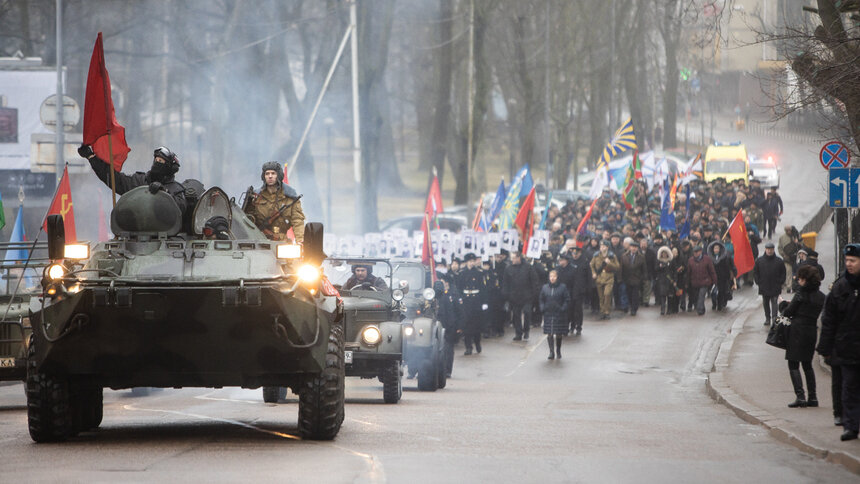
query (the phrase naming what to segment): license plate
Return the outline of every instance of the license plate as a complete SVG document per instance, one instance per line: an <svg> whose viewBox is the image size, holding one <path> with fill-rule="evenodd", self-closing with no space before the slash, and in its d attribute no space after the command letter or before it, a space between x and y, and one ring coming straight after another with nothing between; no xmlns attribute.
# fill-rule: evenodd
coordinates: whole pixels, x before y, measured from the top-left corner
<svg viewBox="0 0 860 484"><path fill-rule="evenodd" d="M344 360L345 364L352 364L353 362L353 351L345 351L344 354Z"/></svg>
<svg viewBox="0 0 860 484"><path fill-rule="evenodd" d="M16 366L15 364L16 360L15 358L0 358L0 368L12 368Z"/></svg>

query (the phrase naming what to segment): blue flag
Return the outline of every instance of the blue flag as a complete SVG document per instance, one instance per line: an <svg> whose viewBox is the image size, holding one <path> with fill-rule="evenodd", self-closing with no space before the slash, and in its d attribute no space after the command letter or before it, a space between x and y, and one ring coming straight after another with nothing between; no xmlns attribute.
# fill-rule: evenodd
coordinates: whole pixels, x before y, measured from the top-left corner
<svg viewBox="0 0 860 484"><path fill-rule="evenodd" d="M23 205L20 205L17 216L9 242L13 243L18 242L24 242L26 238L23 225ZM4 261L13 263L25 261L28 259L28 251L25 249L10 249L6 251Z"/></svg>
<svg viewBox="0 0 860 484"><path fill-rule="evenodd" d="M686 199L685 220L679 232L679 239L682 240L690 236L690 220L689 222L690 215L690 186L691 185L687 184L686 189Z"/></svg>
<svg viewBox="0 0 860 484"><path fill-rule="evenodd" d="M668 184L668 180L664 180L664 197L662 203L660 222L660 226L661 230L677 230L674 214L670 208L670 189Z"/></svg>
<svg viewBox="0 0 860 484"><path fill-rule="evenodd" d="M504 180L501 180L496 193L490 205L487 218L482 218L481 225L482 229L488 233L495 219L499 216L503 206L507 192L505 187Z"/></svg>
<svg viewBox="0 0 860 484"><path fill-rule="evenodd" d="M499 229L505 229L512 228L519 209L520 199L526 196L531 190L534 184L530 172L529 165L525 164L517 173L514 177L508 189L500 214Z"/></svg>
<svg viewBox="0 0 860 484"><path fill-rule="evenodd" d="M547 196L547 199L539 225L538 230L545 230L546 221L552 198L552 191L550 191Z"/></svg>
<svg viewBox="0 0 860 484"><path fill-rule="evenodd" d="M520 195L523 197L527 195L531 190L534 184L530 171L529 164L525 164L520 170L515 177L515 180L520 178L521 184Z"/></svg>

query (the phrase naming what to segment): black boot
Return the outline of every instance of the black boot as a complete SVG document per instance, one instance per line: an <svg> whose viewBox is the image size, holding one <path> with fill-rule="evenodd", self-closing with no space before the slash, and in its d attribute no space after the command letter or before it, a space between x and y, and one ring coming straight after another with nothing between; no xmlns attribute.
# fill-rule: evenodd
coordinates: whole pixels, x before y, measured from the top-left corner
<svg viewBox="0 0 860 484"><path fill-rule="evenodd" d="M788 408L802 408L807 406L803 386L802 377L799 369L789 370L792 384L797 398L794 402L788 404Z"/></svg>
<svg viewBox="0 0 860 484"><path fill-rule="evenodd" d="M547 337L547 341L549 348L549 352L548 359L551 360L555 359L554 346L554 339L553 335L548 335Z"/></svg>
<svg viewBox="0 0 860 484"><path fill-rule="evenodd" d="M563 336L560 334L555 336L555 340L556 338L556 355L558 359L562 358L561 348L562 344L562 340Z"/></svg>
<svg viewBox="0 0 860 484"><path fill-rule="evenodd" d="M810 366L808 370L804 367L804 372L806 379L808 393L807 406L810 407L818 407L819 403L817 399L816 382L813 368Z"/></svg>

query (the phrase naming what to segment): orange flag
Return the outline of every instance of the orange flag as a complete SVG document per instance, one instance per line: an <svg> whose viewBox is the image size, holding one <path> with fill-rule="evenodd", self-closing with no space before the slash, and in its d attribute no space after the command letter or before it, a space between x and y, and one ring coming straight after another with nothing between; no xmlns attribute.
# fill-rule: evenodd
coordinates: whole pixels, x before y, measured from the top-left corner
<svg viewBox="0 0 860 484"><path fill-rule="evenodd" d="M67 167L66 167L61 178L60 183L54 197L51 205L46 215L43 225L43 230L47 231L47 215L51 215L58 214L62 216L64 221L65 237L68 242L73 242L77 241L75 226L73 206Z"/></svg>
<svg viewBox="0 0 860 484"><path fill-rule="evenodd" d="M523 254L525 254L527 249L529 240L533 233L534 226L533 215L535 200L535 189L533 186L520 208L514 223L519 229L522 236L523 244Z"/></svg>
<svg viewBox="0 0 860 484"><path fill-rule="evenodd" d="M734 250L734 262L739 276L748 272L753 269L755 263L751 246L741 211L739 210L727 231L731 239Z"/></svg>

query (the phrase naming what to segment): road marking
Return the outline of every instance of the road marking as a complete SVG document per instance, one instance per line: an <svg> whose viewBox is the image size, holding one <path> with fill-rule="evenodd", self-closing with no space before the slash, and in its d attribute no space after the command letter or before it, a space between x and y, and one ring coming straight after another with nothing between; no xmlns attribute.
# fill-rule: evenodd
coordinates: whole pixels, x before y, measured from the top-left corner
<svg viewBox="0 0 860 484"><path fill-rule="evenodd" d="M249 404L259 404L262 399L262 397L259 401L255 400L243 400L224 398L217 398L210 396L221 390L216 389L208 393L203 395L195 396L194 398L203 400L216 401L231 402Z"/></svg>
<svg viewBox="0 0 860 484"><path fill-rule="evenodd" d="M220 422L238 426L263 433L291 440L302 441L302 437L280 432L261 428L245 422L193 413L161 409L152 409L137 407L133 405L124 405L123 408L130 411L137 411L162 413ZM384 470L380 462L373 455L357 451L332 443L312 441L306 441L312 444L329 446L361 458L368 467L368 475L370 482L386 482Z"/></svg>
<svg viewBox="0 0 860 484"><path fill-rule="evenodd" d="M350 421L371 427L376 427L383 430L387 432L394 432L413 437L418 437L437 442L443 441L440 438L432 436L403 431L399 429L381 425L377 423L351 418L349 418Z"/></svg>
<svg viewBox="0 0 860 484"><path fill-rule="evenodd" d="M541 339L535 344L531 346L526 347L527 351L526 355L522 358L515 368L505 375L505 377L510 377L520 368L525 364L528 359L538 346L542 345L546 340L546 335L543 335Z"/></svg>

